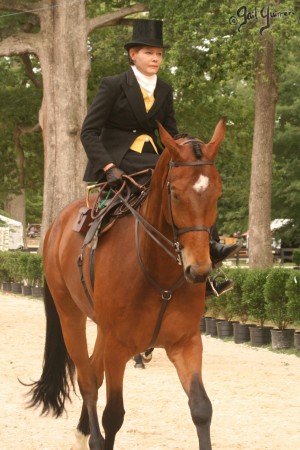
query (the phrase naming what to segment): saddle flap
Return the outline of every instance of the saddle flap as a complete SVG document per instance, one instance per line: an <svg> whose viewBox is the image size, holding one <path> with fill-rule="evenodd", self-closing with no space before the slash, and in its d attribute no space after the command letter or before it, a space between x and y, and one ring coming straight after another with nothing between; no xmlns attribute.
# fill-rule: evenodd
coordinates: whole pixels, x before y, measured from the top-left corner
<svg viewBox="0 0 300 450"><path fill-rule="evenodd" d="M84 235L89 231L90 225L93 221L91 214L92 209L85 206L79 209L79 213L77 218L74 224L72 229L75 231L80 233Z"/></svg>

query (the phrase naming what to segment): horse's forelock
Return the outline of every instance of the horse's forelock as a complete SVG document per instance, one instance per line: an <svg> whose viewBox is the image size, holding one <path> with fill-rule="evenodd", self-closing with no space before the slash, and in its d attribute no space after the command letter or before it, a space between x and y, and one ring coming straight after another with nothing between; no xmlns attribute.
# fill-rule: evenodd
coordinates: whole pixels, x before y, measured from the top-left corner
<svg viewBox="0 0 300 450"><path fill-rule="evenodd" d="M202 142L198 139L194 137L191 135L184 133L180 134L178 134L174 136L174 140L177 140L185 138L187 140L194 140L190 143L192 144L192 149L196 158L199 159L201 159L203 155L201 146Z"/></svg>

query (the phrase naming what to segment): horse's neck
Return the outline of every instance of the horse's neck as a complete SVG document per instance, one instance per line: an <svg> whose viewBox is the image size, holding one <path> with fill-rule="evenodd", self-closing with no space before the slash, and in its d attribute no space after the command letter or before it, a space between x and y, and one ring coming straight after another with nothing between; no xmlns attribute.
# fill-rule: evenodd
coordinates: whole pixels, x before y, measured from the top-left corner
<svg viewBox="0 0 300 450"><path fill-rule="evenodd" d="M173 242L173 236L172 227L167 222L164 215L163 206L165 192L163 192L161 187L162 183L162 176L159 174L157 179L151 183L151 188L148 196L141 208L141 214L147 222L148 222L161 234L166 237L169 241ZM178 267L176 263L168 253L144 231L142 227L139 227L139 247L142 258L146 263L149 270L153 273L156 272L158 277L161 271L168 266ZM172 247L165 242L158 234L151 232L168 250L172 252ZM165 184L163 189L166 189ZM177 274L177 269L174 270Z"/></svg>

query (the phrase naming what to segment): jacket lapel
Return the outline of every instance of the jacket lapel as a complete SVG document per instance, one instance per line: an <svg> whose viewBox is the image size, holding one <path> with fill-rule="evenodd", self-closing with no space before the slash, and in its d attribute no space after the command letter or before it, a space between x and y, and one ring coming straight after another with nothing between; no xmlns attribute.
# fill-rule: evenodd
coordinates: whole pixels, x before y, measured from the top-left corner
<svg viewBox="0 0 300 450"><path fill-rule="evenodd" d="M142 93L133 71L130 68L126 73L126 77L122 84L122 86L128 101L134 113L138 123L141 125L142 129L150 130L149 123L148 119L156 113L161 107L164 101L165 101L166 91L162 83L157 78L157 83L154 94L155 98L154 104L151 108L147 114Z"/></svg>
<svg viewBox="0 0 300 450"><path fill-rule="evenodd" d="M129 69L126 73L127 76L125 80L122 84L122 86L128 101L136 118L138 123L141 125L142 129L148 129L148 119L145 107L143 96L140 87L132 70L133 69Z"/></svg>
<svg viewBox="0 0 300 450"><path fill-rule="evenodd" d="M154 94L155 97L155 101L153 105L149 111L148 112L148 117L150 117L156 113L161 107L165 100L166 95L166 91L163 85L160 81L161 80L157 79L157 83Z"/></svg>

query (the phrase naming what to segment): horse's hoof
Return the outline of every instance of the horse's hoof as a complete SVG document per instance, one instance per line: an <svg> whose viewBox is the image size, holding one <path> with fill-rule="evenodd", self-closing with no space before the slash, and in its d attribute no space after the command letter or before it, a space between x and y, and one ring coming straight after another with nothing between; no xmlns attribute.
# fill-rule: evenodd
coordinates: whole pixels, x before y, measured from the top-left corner
<svg viewBox="0 0 300 450"><path fill-rule="evenodd" d="M134 365L134 369L135 368L145 369L145 365L142 363L137 363Z"/></svg>

